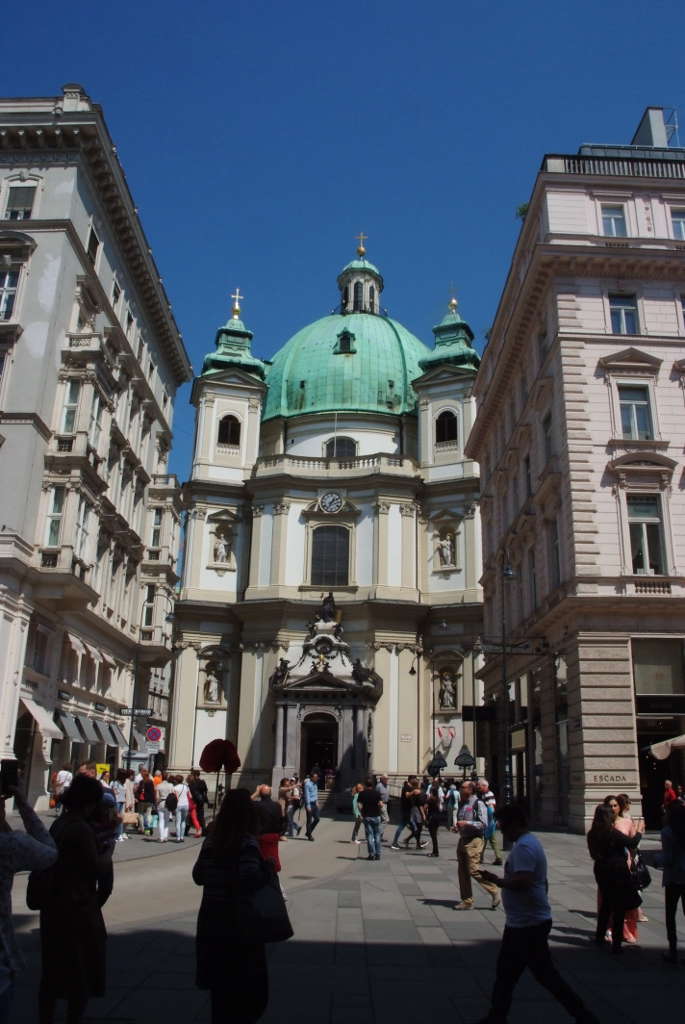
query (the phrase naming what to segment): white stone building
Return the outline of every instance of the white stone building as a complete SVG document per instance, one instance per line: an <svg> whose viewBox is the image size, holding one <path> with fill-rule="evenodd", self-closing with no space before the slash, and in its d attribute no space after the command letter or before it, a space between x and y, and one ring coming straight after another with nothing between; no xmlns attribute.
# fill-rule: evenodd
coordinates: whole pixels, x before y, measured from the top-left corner
<svg viewBox="0 0 685 1024"><path fill-rule="evenodd" d="M475 386L479 412L465 450L481 466L487 663L483 672L488 718L496 705L499 728L492 731L488 772L503 786L507 731L510 738L515 795L527 799L538 821L582 828L605 793L625 791L644 804L648 824L657 826L664 777L685 782L682 754L658 763L644 752L652 742L685 733L685 496L683 485L685 438L685 150L670 148L662 109L649 109L630 146L582 146L577 155L545 155L534 188ZM503 627L506 639L504 667L497 649Z"/></svg>
<svg viewBox="0 0 685 1024"><path fill-rule="evenodd" d="M51 766L88 760L117 766L128 747L128 719L119 712L135 703L147 706L149 668L168 661L171 599L179 537L179 494L175 478L167 473L175 390L192 372L102 112L77 85L67 85L60 97L0 100L0 556L0 757L19 759L33 801L44 801ZM147 758L142 720L136 722L135 759ZM158 724L165 704L160 695L153 708Z"/></svg>
<svg viewBox="0 0 685 1024"><path fill-rule="evenodd" d="M380 308L382 278L361 249L339 275L340 310L301 329L266 364L255 358L237 303L193 387L192 401L196 408L196 442L191 476L183 492L189 513L181 601L176 605L180 645L171 728L170 764L183 770L196 763L207 741L225 735L238 745L246 785L319 766L340 790L364 777L369 767L397 778L425 768L437 753L454 772L454 759L464 742L473 750L472 727L462 721L462 705L474 704L471 647L481 629L480 544L477 467L463 452L475 410L471 390L478 361L469 328L456 313L456 301L435 331L436 345L432 351ZM326 593L334 596L336 612L315 626Z"/></svg>

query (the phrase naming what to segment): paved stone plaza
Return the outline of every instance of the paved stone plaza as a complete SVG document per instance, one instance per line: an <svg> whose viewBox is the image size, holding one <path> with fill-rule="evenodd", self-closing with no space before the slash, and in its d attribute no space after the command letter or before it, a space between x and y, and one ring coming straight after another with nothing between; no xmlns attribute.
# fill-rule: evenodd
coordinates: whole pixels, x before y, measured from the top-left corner
<svg viewBox="0 0 685 1024"><path fill-rule="evenodd" d="M282 844L283 876L296 938L271 951L271 1000L263 1024L297 1020L298 1024L393 1024L403 1022L447 1020L452 1024L474 1021L485 1011L504 914L487 910L489 898L476 886L476 911L456 913L456 837L441 832L441 858L437 861L415 851L397 853L387 849L380 864L366 861L366 847L349 844L350 823L323 819L312 844L300 839ZM189 877L199 841L162 846L134 837L117 848L115 892L104 910L109 932L108 995L91 1003L88 1020L138 1024L160 1021L208 1022L208 996L194 989L194 925L200 894ZM685 989L685 968L668 967L660 961L665 942L660 871L653 870L653 883L644 898L649 923L640 925L640 945L615 958L591 946L596 898L584 837L546 833L541 835L550 860L550 892L554 915L552 946L560 968L604 1024L643 1024L652 1014L680 1020ZM39 963L37 915L25 909L25 880L17 878L14 891L15 915L29 966L21 978L13 1022L33 1024ZM510 1021L554 1024L571 1019L529 978L523 977ZM649 860L659 848L657 840L647 837L643 845ZM680 935L685 956L685 931L680 920Z"/></svg>

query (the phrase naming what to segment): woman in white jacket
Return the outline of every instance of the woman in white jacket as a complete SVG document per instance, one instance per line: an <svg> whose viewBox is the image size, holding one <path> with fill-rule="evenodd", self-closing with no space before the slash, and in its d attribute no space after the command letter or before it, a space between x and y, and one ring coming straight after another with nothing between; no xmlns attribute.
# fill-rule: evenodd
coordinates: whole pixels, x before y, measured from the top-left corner
<svg viewBox="0 0 685 1024"><path fill-rule="evenodd" d="M185 830L189 809L189 795L190 791L188 786L183 780L183 776L177 775L175 779L174 792L177 796L176 819L176 842L183 842L185 837Z"/></svg>

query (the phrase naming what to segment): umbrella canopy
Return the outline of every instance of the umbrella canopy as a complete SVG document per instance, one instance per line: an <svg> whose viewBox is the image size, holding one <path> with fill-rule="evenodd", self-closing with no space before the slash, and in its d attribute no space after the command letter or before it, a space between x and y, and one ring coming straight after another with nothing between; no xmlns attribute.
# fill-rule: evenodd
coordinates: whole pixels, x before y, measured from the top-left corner
<svg viewBox="0 0 685 1024"><path fill-rule="evenodd" d="M664 760L669 757L673 750L685 748L685 734L680 736L662 741L652 745L649 748L649 753L658 760Z"/></svg>

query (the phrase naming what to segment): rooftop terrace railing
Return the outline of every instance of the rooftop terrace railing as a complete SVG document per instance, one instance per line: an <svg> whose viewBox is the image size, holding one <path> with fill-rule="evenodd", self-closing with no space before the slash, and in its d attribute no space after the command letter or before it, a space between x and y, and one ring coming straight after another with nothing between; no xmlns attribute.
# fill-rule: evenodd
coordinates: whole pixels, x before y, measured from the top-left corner
<svg viewBox="0 0 685 1024"><path fill-rule="evenodd" d="M615 156L563 155L546 155L543 161L542 170L546 172L583 175L595 175L613 177L642 177L675 180L685 180L685 159L650 159Z"/></svg>

